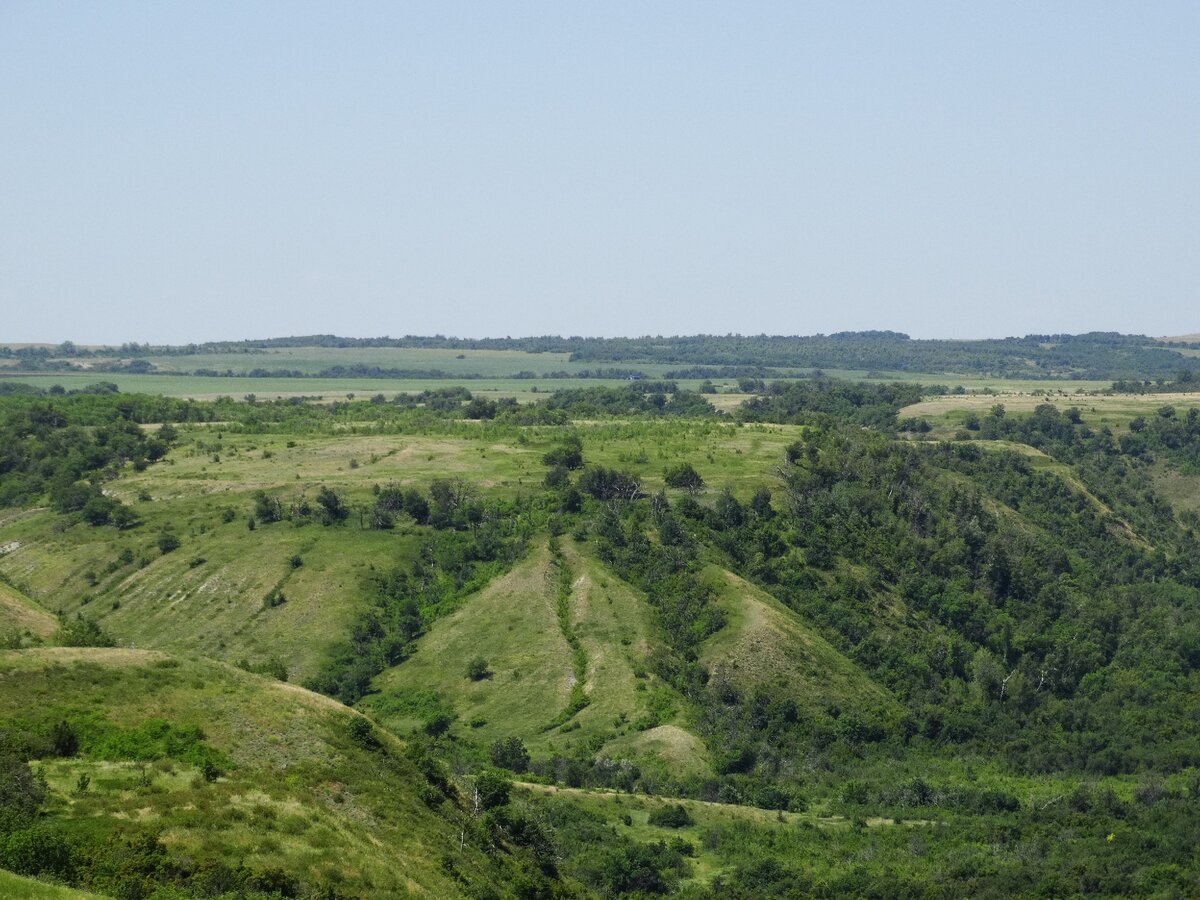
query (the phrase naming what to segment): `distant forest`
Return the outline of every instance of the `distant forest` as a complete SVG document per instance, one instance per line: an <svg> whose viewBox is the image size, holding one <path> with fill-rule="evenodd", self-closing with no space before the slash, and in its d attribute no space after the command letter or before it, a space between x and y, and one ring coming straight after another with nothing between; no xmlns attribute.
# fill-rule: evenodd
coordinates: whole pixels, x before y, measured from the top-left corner
<svg viewBox="0 0 1200 900"><path fill-rule="evenodd" d="M458 350L501 350L568 353L572 362L621 363L620 373L637 375L634 364L677 364L704 373L703 367L736 367L743 373L765 368L845 369L887 372L941 373L1034 379L1137 380L1177 376L1181 370L1200 370L1200 359L1183 355L1180 350L1200 349L1200 344L1171 343L1142 335L1096 332L1079 335L1043 335L975 340L912 339L905 334L887 330L805 336L731 335L613 338L543 336L539 337L467 339L439 336L357 338L317 335L165 346L131 343L109 348L81 348L70 342L52 347L0 348L0 357L18 358L33 368L45 367L48 360L77 358L128 358L226 353L264 354L273 349L308 347L348 349L383 348L416 348ZM359 372L355 366L339 366L334 374L422 377L444 377L421 371L380 369ZM598 367L592 377L614 377L614 369ZM286 375L287 371L263 370L263 374ZM725 374L714 370L696 377Z"/></svg>

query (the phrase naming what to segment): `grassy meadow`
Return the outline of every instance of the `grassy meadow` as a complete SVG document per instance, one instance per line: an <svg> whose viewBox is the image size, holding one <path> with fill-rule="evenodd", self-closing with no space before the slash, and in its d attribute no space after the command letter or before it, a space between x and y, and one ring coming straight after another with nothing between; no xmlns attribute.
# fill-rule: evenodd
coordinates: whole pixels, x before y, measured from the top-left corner
<svg viewBox="0 0 1200 900"><path fill-rule="evenodd" d="M1115 432L1127 430L1129 422L1136 418L1154 416L1161 407L1173 406L1182 413L1193 408L1200 408L1200 393L1116 394L1087 393L1081 394L1058 390L1054 391L1043 388L1041 392L1014 390L985 395L948 395L929 398L900 410L901 417L923 418L933 426L935 436L947 437L962 427L968 415L984 416L997 404L1002 404L1008 413L1025 414L1044 404L1048 404L1061 411L1074 407L1080 410L1083 421L1094 428L1108 427Z"/></svg>

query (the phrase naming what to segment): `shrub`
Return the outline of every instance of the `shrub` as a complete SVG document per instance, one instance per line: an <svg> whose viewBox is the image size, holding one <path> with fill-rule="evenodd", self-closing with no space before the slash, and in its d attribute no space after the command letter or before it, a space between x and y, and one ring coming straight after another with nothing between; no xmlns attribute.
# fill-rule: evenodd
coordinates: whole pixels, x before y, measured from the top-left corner
<svg viewBox="0 0 1200 900"><path fill-rule="evenodd" d="M493 764L501 768L518 773L527 772L530 764L530 756L523 742L518 737L513 736L495 741L490 748L490 757Z"/></svg>
<svg viewBox="0 0 1200 900"><path fill-rule="evenodd" d="M486 770L477 776L475 785L481 807L485 810L493 809L504 805L509 802L511 787L511 780L504 773L494 770Z"/></svg>
<svg viewBox="0 0 1200 900"><path fill-rule="evenodd" d="M453 716L446 713L437 713L425 722L423 729L426 734L432 737L439 737L448 732L453 722Z"/></svg>
<svg viewBox="0 0 1200 900"><path fill-rule="evenodd" d="M664 482L671 487L686 490L691 493L697 492L703 488L704 484L703 479L690 463L682 462L668 469L664 474Z"/></svg>
<svg viewBox="0 0 1200 900"><path fill-rule="evenodd" d="M61 626L56 634L56 642L59 646L68 647L114 647L114 641L106 635L96 623L77 614L77 619L67 621Z"/></svg>
<svg viewBox="0 0 1200 900"><path fill-rule="evenodd" d="M61 720L52 727L50 737L54 754L59 757L72 757L78 752L78 735L74 728L65 720Z"/></svg>
<svg viewBox="0 0 1200 900"><path fill-rule="evenodd" d="M693 824L693 819L682 804L664 805L650 812L648 819L649 824L669 828L680 828L689 826Z"/></svg>
<svg viewBox="0 0 1200 900"><path fill-rule="evenodd" d="M347 724L347 733L353 742L366 749L374 749L379 746L379 742L375 735L370 721L362 716L353 716Z"/></svg>
<svg viewBox="0 0 1200 900"><path fill-rule="evenodd" d="M467 677L473 681L479 681L487 679L491 677L492 673L488 668L487 660L480 656L476 656L468 662L467 671Z"/></svg>

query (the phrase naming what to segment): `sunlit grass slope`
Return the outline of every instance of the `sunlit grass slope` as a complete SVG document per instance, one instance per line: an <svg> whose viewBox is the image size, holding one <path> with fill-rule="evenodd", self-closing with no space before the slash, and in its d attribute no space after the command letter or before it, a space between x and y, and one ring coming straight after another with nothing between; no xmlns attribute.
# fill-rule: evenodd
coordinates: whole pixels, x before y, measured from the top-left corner
<svg viewBox="0 0 1200 900"><path fill-rule="evenodd" d="M340 896L397 896L410 892L457 897L467 884L483 885L496 876L494 868L469 846L461 852L452 813L438 813L418 796L428 783L393 741L384 740L385 749L367 749L350 736L349 722L358 715L326 697L217 663L176 658L154 651L55 648L0 652L0 726L45 734L62 719L80 733L80 756L42 761L50 792L48 814L82 830L133 823L156 829L171 852L195 859L237 859L253 870L279 868L310 886L336 886ZM123 757L121 747L138 745L130 736L148 731L156 721L175 729L200 728L205 744L223 760L223 774L216 781L205 780L195 766L169 755L150 762ZM91 778L84 791L79 788L81 774Z"/></svg>
<svg viewBox="0 0 1200 900"><path fill-rule="evenodd" d="M860 711L871 710L899 717L900 705L861 670L795 614L765 592L733 574L713 567L706 572L708 581L717 591L720 603L728 623L701 646L700 661L718 678L725 678L741 692L763 687L775 695L792 698L799 708L818 714L832 706Z"/></svg>
<svg viewBox="0 0 1200 900"><path fill-rule="evenodd" d="M510 572L469 599L459 611L435 623L412 657L378 678L379 693L364 701L365 708L402 735L442 712L455 717L454 733L461 739L482 745L515 734L535 753L568 753L582 747L658 767L673 764L691 773L708 771L707 755L700 740L685 730L689 705L648 671L646 657L653 644L645 598L594 559L565 542L558 561L544 541ZM478 656L485 661L489 676L476 680L468 676L468 664ZM576 657L567 637L569 629L582 652L583 680L577 684ZM561 589L567 615L566 630L558 614ZM573 689L587 701L572 710Z"/></svg>
<svg viewBox="0 0 1200 900"><path fill-rule="evenodd" d="M42 639L47 637L57 628L57 620L51 614L10 586L0 581L0 634L9 634L24 638Z"/></svg>
<svg viewBox="0 0 1200 900"><path fill-rule="evenodd" d="M0 870L0 896L9 900L92 900L100 895L77 890L21 876Z"/></svg>

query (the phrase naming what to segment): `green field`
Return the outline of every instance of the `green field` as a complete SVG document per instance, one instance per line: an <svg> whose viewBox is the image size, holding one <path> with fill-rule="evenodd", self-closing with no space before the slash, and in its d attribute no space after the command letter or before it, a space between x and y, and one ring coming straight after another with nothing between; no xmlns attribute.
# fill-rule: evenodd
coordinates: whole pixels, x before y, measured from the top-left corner
<svg viewBox="0 0 1200 900"><path fill-rule="evenodd" d="M939 437L959 428L969 414L984 415L996 404L1002 404L1006 411L1019 414L1032 412L1038 406L1048 404L1061 411L1074 407L1080 410L1083 420L1095 428L1108 427L1115 431L1125 429L1133 418L1153 416L1164 406L1173 406L1182 414L1193 408L1200 408L1200 393L1116 394L1095 394L1079 395L1054 391L1040 393L1025 390L989 395L950 395L931 398L900 410L901 417L923 418L939 429Z"/></svg>
<svg viewBox="0 0 1200 900"><path fill-rule="evenodd" d="M0 895L11 900L85 900L98 897L99 895L17 875L0 870Z"/></svg>

